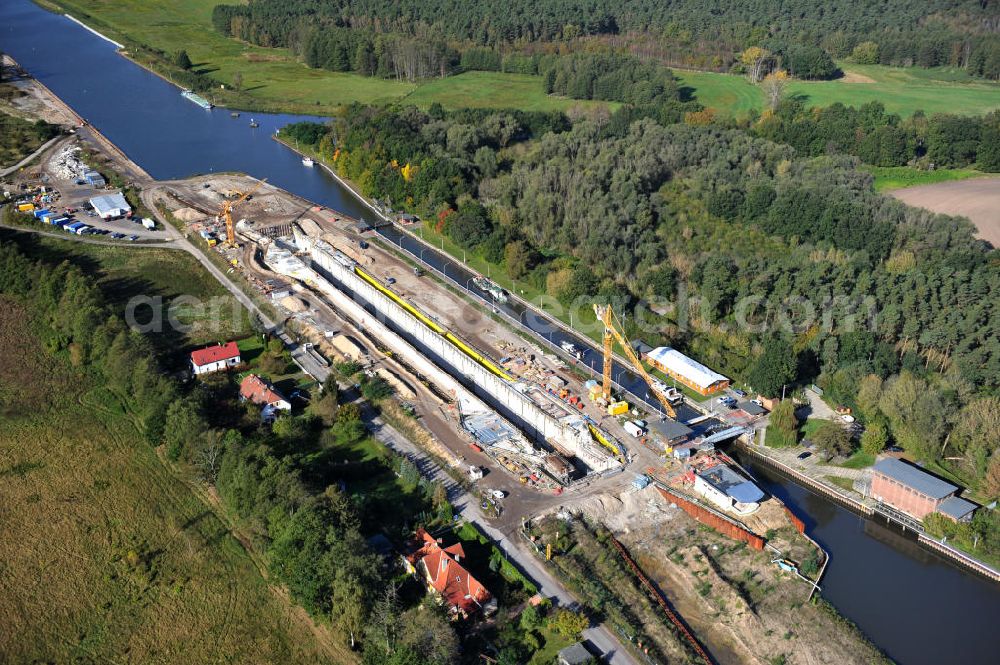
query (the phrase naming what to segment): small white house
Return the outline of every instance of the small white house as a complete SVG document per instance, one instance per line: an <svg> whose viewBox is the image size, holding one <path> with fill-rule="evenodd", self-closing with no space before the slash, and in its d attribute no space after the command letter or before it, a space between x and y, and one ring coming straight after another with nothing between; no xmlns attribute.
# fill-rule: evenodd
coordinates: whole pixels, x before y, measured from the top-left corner
<svg viewBox="0 0 1000 665"><path fill-rule="evenodd" d="M237 366L242 362L239 349L235 342L228 342L224 344L216 345L197 350L191 353L191 360L192 370L195 375L199 375L218 371Z"/></svg>
<svg viewBox="0 0 1000 665"><path fill-rule="evenodd" d="M740 475L730 467L721 465L696 473L694 477L694 487L695 491L722 509L735 512L741 515L748 515L756 511L759 507L759 503L766 495L752 482Z"/></svg>
<svg viewBox="0 0 1000 665"><path fill-rule="evenodd" d="M111 219L128 215L131 211L131 209L122 193L117 192L112 194L104 195L92 198L88 201L95 211L101 219Z"/></svg>
<svg viewBox="0 0 1000 665"><path fill-rule="evenodd" d="M271 422L278 416L280 411L291 412L291 403L267 381L261 377L254 374L248 374L241 383L240 390L240 397L242 401L250 401L261 407L261 419L266 422Z"/></svg>

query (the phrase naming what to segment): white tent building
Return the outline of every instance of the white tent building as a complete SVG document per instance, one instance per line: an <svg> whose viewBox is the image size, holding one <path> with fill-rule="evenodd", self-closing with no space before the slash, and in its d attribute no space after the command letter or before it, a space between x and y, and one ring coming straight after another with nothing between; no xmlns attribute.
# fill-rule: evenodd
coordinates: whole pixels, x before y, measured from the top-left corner
<svg viewBox="0 0 1000 665"><path fill-rule="evenodd" d="M651 364L679 382L705 396L713 394L723 390L729 386L730 379L708 368L678 351L669 347L658 347L646 353L646 359Z"/></svg>
<svg viewBox="0 0 1000 665"><path fill-rule="evenodd" d="M90 204L98 215L103 219L110 219L125 216L132 211L122 193L117 191L116 193L95 197L90 199Z"/></svg>

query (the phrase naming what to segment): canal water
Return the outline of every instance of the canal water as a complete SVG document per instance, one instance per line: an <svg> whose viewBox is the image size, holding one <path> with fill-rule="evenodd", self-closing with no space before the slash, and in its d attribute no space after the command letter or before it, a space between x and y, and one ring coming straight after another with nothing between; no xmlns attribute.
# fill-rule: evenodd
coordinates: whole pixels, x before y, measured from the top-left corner
<svg viewBox="0 0 1000 665"><path fill-rule="evenodd" d="M298 156L270 138L276 128L308 117L277 114L242 113L235 120L226 109L204 110L181 96L177 88L116 54L115 47L64 17L44 11L28 0L0 0L0 50L7 52L156 179L169 179L221 171L242 171L318 203L356 217L374 218L372 214L323 169L303 167ZM895 532L864 519L788 481L757 470L766 488L785 501L806 522L808 531L832 556L822 585L824 597L852 620L896 661L905 665L1000 664L1000 587L953 567ZM462 288L483 296L470 282L473 275L462 263L423 252L413 240L387 228L386 239L422 256ZM522 306L506 305L501 308L513 318L541 332L555 344L568 339L584 347L584 342L533 318ZM645 391L625 374L621 382L642 398ZM600 356L589 351L583 362L595 368ZM259 128L249 128L251 117L259 123Z"/></svg>

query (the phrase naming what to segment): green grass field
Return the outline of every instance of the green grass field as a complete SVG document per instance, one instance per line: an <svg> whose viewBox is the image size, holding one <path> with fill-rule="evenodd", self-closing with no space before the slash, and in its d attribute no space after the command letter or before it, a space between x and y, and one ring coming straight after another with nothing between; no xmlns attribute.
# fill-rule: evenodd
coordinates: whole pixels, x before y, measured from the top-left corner
<svg viewBox="0 0 1000 665"><path fill-rule="evenodd" d="M850 75L842 79L830 81L792 81L788 87L788 94L797 96L810 106L825 106L837 102L856 106L872 101L881 101L889 112L907 116L919 109L929 114L940 112L967 114L980 114L1000 108L1000 85L971 79L962 71L949 69L896 68L872 65L866 66L843 63L842 67ZM690 89L701 103L722 113L738 115L763 106L762 92L742 76L695 71L675 70L682 84Z"/></svg>
<svg viewBox="0 0 1000 665"><path fill-rule="evenodd" d="M457 75L428 81L399 101L426 108L436 101L446 108L512 108L528 111L541 111L564 110L573 106L587 107L602 106L617 108L621 104L583 100L577 100L544 94L539 76L493 72L472 71Z"/></svg>
<svg viewBox="0 0 1000 665"><path fill-rule="evenodd" d="M144 441L118 396L93 384L44 352L26 331L31 325L26 307L0 298L0 337L5 349L0 364L0 514L0 557L3 581L0 585L0 652L5 662L153 663L203 663L208 662L277 663L353 662L351 654L313 631L311 621L284 596L270 589L255 563L212 510L158 459L157 452Z"/></svg>
<svg viewBox="0 0 1000 665"><path fill-rule="evenodd" d="M971 169L938 169L934 171L922 171L907 166L897 167L883 167L863 166L862 169L872 174L875 178L874 185L877 191L886 191L921 185L979 177L987 174Z"/></svg>

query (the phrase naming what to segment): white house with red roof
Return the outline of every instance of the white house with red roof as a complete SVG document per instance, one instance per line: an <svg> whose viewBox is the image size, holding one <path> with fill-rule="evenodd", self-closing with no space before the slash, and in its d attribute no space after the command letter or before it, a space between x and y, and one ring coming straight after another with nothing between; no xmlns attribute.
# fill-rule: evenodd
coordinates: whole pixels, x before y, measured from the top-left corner
<svg viewBox="0 0 1000 665"><path fill-rule="evenodd" d="M267 381L258 375L248 374L242 381L240 387L240 398L244 401L250 401L262 407L262 419L269 421L274 419L279 411L291 411L291 403Z"/></svg>
<svg viewBox="0 0 1000 665"><path fill-rule="evenodd" d="M440 542L421 528L415 533L421 544L420 548L405 557L408 571L423 576L429 589L438 596L447 607L453 618L467 618L481 611L488 616L496 611L497 603L488 590L459 563L465 556L461 543L442 548Z"/></svg>
<svg viewBox="0 0 1000 665"><path fill-rule="evenodd" d="M239 365L241 361L240 350L235 342L228 342L196 350L191 353L191 360L192 370L195 375L199 375L219 371Z"/></svg>

